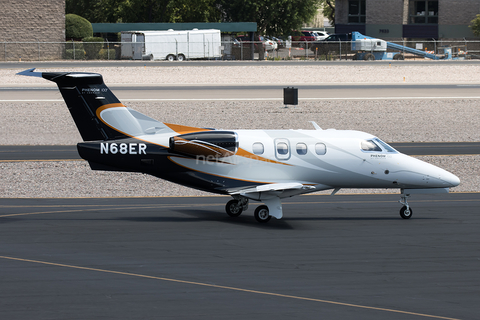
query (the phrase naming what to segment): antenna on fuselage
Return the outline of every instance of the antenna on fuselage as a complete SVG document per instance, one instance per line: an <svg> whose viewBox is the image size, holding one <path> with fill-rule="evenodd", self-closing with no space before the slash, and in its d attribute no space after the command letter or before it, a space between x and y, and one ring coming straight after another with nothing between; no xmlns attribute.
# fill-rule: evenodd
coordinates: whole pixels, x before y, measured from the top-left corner
<svg viewBox="0 0 480 320"><path fill-rule="evenodd" d="M314 126L315 130L324 130L314 121L308 121Z"/></svg>

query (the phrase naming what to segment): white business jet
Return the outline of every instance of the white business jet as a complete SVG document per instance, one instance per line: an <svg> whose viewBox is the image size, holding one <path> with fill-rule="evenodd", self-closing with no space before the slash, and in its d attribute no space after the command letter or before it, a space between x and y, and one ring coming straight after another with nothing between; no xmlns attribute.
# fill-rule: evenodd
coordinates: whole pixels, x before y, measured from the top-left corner
<svg viewBox="0 0 480 320"><path fill-rule="evenodd" d="M77 146L80 156L88 161L92 170L142 172L186 186L218 194L228 194L234 198L225 205L228 216L236 217L247 209L249 200L261 201L265 204L257 207L254 214L257 221L266 223L272 216L280 220L283 215L281 199L322 190L332 190L332 196L342 188L389 188L401 190L401 217L408 220L412 215L412 210L407 201L408 196L417 193L447 193L451 187L459 185L460 181L458 177L438 167L400 153L377 137L364 132L344 130L323 130L313 122L314 130L219 130L200 128L160 122L124 106L104 83L101 75L94 73L60 72L34 72L34 68L17 74L40 77L56 83L84 141Z"/></svg>

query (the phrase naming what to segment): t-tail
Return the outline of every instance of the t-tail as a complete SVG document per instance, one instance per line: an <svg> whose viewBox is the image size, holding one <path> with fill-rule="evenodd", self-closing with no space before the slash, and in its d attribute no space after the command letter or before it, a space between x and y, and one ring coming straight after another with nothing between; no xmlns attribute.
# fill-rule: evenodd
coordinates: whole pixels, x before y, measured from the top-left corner
<svg viewBox="0 0 480 320"><path fill-rule="evenodd" d="M130 127L135 126L135 117L128 112L127 108L121 104L117 98L104 83L102 75L94 73L76 72L34 72L35 68L18 73L18 75L41 77L56 83L84 141L111 140L125 138L131 135L122 131L121 127ZM117 109L115 122L120 122L118 126L113 123L106 122L100 115L101 112L111 108ZM126 124L131 120L132 124Z"/></svg>

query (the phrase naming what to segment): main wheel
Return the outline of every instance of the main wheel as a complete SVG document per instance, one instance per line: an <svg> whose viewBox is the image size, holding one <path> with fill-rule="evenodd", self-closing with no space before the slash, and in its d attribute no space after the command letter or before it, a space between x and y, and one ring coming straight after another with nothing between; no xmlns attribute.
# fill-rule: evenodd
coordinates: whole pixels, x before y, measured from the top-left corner
<svg viewBox="0 0 480 320"><path fill-rule="evenodd" d="M233 199L228 202L227 203L225 209L227 214L231 217L238 217L243 211L243 207L240 205L239 204L238 200Z"/></svg>
<svg viewBox="0 0 480 320"><path fill-rule="evenodd" d="M400 211L400 216L404 219L408 219L412 217L413 211L410 206L407 210L407 206L403 206Z"/></svg>
<svg viewBox="0 0 480 320"><path fill-rule="evenodd" d="M363 60L368 61L373 61L375 60L375 56L371 53L367 53L369 54L365 54L363 58Z"/></svg>
<svg viewBox="0 0 480 320"><path fill-rule="evenodd" d="M175 60L175 55L171 54L169 54L168 56L167 54L166 60L170 61L171 62Z"/></svg>
<svg viewBox="0 0 480 320"><path fill-rule="evenodd" d="M266 205L262 205L258 207L257 207L254 213L254 216L257 221L261 223L265 223L269 221L271 218L271 216L269 214L269 210L267 206Z"/></svg>

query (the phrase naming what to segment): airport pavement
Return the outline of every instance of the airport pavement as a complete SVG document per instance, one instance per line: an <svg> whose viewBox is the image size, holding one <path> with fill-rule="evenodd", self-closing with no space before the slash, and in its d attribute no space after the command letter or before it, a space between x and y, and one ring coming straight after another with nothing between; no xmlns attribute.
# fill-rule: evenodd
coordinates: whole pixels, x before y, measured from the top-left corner
<svg viewBox="0 0 480 320"><path fill-rule="evenodd" d="M273 219L267 224L258 224L252 214L255 204L240 217L233 219L224 214L225 197L62 199L0 199L0 319L323 319L477 319L480 309L478 304L480 239L478 235L480 198L478 192L473 194L419 195L410 199L414 212L412 219L404 220L399 217L398 195L369 195L303 196L285 200L285 219Z"/></svg>
<svg viewBox="0 0 480 320"><path fill-rule="evenodd" d="M66 145L42 145L30 146L22 145L18 146L12 145L0 145L0 162L21 161L63 160L76 160L81 159L78 154L76 146ZM480 154L480 142L444 142L442 143L428 142L426 143L391 143L392 146L402 153L414 156L435 155L467 155Z"/></svg>

